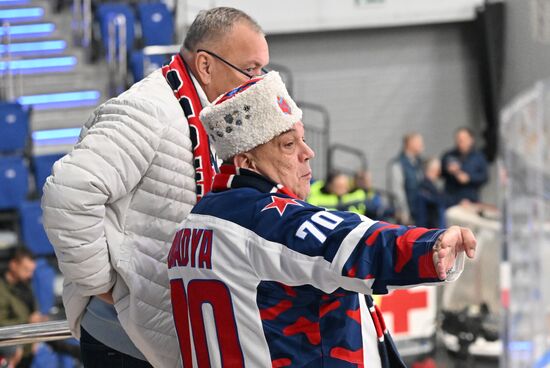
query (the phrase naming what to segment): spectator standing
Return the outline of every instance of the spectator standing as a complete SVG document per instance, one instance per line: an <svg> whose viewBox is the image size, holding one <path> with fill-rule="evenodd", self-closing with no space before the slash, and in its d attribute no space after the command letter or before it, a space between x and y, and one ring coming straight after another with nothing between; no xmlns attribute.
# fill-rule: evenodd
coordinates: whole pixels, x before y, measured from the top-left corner
<svg viewBox="0 0 550 368"><path fill-rule="evenodd" d="M458 204L464 200L472 202L479 202L479 191L481 187L488 179L488 164L483 154L475 148L475 139L472 131L468 128L463 127L458 129L455 134L455 147L444 154L442 158L442 173L445 180L445 191L448 201L447 206L452 206Z"/></svg>
<svg viewBox="0 0 550 368"><path fill-rule="evenodd" d="M415 219L415 207L417 194L419 185L423 178L422 167L422 154L424 151L424 146L423 137L418 133L414 132L405 135L403 138L402 149L401 153L390 162L388 173L388 179L387 183L388 189L394 197L394 201L397 222L405 224L413 224Z"/></svg>
<svg viewBox="0 0 550 368"><path fill-rule="evenodd" d="M108 101L96 109L82 130L79 142L70 153L54 164L53 172L44 186L42 202L45 229L55 249L60 268L65 277L63 296L66 313L72 333L79 338L85 368L134 367L181 367L179 348L173 323L166 260L175 228L184 220L194 204L210 189L216 164L209 146L209 139L198 117L202 108L219 95L262 73L269 60L267 41L259 25L245 13L234 8L220 7L200 12L188 30L181 52L173 56L169 64L154 72L119 96ZM225 119L236 126L242 123L229 115Z"/></svg>

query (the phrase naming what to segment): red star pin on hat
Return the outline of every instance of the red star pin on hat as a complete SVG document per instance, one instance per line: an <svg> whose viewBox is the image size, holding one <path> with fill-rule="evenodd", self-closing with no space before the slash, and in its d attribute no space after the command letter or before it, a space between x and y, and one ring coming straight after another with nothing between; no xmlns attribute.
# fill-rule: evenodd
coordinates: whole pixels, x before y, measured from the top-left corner
<svg viewBox="0 0 550 368"><path fill-rule="evenodd" d="M278 96L277 98L277 102L282 112L290 115L292 111L287 101L282 97Z"/></svg>
<svg viewBox="0 0 550 368"><path fill-rule="evenodd" d="M282 216L289 205L304 206L295 200L296 199L290 198L286 198L275 196L271 196L272 202L266 205L261 211L267 210L270 209L276 209L279 213L280 216Z"/></svg>

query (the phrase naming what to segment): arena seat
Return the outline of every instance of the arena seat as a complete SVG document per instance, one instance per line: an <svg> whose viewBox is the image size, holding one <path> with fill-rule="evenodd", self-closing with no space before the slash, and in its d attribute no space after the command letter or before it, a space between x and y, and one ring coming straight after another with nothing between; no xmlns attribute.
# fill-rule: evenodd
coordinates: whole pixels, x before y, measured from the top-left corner
<svg viewBox="0 0 550 368"><path fill-rule="evenodd" d="M47 315L55 305L56 300L54 290L54 283L56 271L48 262L46 258L38 258L36 261L36 268L33 276L32 283L33 291L37 300L40 313Z"/></svg>
<svg viewBox="0 0 550 368"><path fill-rule="evenodd" d="M25 201L19 206L21 235L23 242L32 253L37 256L43 256L54 255L54 251L52 246L48 239L42 224L42 210L40 206L40 201Z"/></svg>
<svg viewBox="0 0 550 368"><path fill-rule="evenodd" d="M132 52L130 60L130 67L135 82L136 82L142 79L155 69L160 68L167 59L166 55L155 55L145 56L142 50L137 50Z"/></svg>
<svg viewBox="0 0 550 368"><path fill-rule="evenodd" d="M126 19L126 39L128 51L132 50L134 42L135 34L134 28L135 24L135 19L134 12L131 6L125 3L105 2L98 5L96 13L96 18L99 23L101 36L104 48L107 50L109 41L108 32L109 23L119 14L124 15ZM117 48L118 46L118 40L117 42Z"/></svg>
<svg viewBox="0 0 550 368"><path fill-rule="evenodd" d="M141 25L143 41L145 46L156 45L170 45L174 43L174 23L172 15L165 4L160 2L156 3L141 3L137 5L138 13L138 17Z"/></svg>
<svg viewBox="0 0 550 368"><path fill-rule="evenodd" d="M50 345L46 343L47 344L39 344L34 356L32 363L30 368L69 368L80 367L80 365L71 357L65 354L56 353ZM72 339L64 340L64 342L71 343Z"/></svg>
<svg viewBox="0 0 550 368"><path fill-rule="evenodd" d="M10 153L17 152L22 153L26 146L29 132L29 110L17 103L0 102L0 138L0 153Z"/></svg>
<svg viewBox="0 0 550 368"><path fill-rule="evenodd" d="M47 155L32 156L32 163L34 174L36 189L37 193L41 195L42 193L42 188L44 185L48 176L50 176L53 164L62 157L65 155L63 154L51 154Z"/></svg>
<svg viewBox="0 0 550 368"><path fill-rule="evenodd" d="M24 201L28 193L28 169L22 156L5 156L0 158L0 210L9 210L16 209L22 201Z"/></svg>

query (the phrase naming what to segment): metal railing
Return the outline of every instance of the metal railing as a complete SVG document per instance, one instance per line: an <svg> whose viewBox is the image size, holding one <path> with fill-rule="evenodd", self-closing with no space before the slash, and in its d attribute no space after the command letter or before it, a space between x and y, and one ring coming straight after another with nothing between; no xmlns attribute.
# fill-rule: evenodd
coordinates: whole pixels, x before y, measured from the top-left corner
<svg viewBox="0 0 550 368"><path fill-rule="evenodd" d="M273 63L269 63L267 67L269 71L270 70L274 70L279 72L281 76L290 95L294 98L294 89L293 91L294 84L294 80L292 71L287 67L285 65Z"/></svg>
<svg viewBox="0 0 550 368"><path fill-rule="evenodd" d="M152 63L150 57L153 56L163 55L170 56L179 52L182 45L151 45L143 48L143 63L142 67L144 77L148 75L151 72L158 68L157 64Z"/></svg>
<svg viewBox="0 0 550 368"><path fill-rule="evenodd" d="M29 324L18 325L0 328L0 347L19 345L23 344L67 339L71 337L68 322L64 320L62 321L53 321Z"/></svg>
<svg viewBox="0 0 550 368"><path fill-rule="evenodd" d="M127 36L126 17L122 14L118 14L108 23L108 38L107 59L109 71L109 91L111 96L115 96L123 92L127 86L128 75L127 62L127 53L128 49L127 40Z"/></svg>
<svg viewBox="0 0 550 368"><path fill-rule="evenodd" d="M303 110L303 119L308 145L315 151L316 157L311 163L313 174L316 179L324 178L328 172L329 169L328 164L329 137L330 131L330 116L328 110L322 105L301 101L296 101L297 105ZM311 113L316 113L321 119L313 119ZM315 123L313 122L316 120L320 120Z"/></svg>
<svg viewBox="0 0 550 368"><path fill-rule="evenodd" d="M4 62L5 68L4 72L2 75L3 87L0 91L0 100L4 100L11 101L15 98L14 81L13 73L11 67L11 55L10 46L11 42L10 27L10 23L6 21L2 23L3 36L0 40L0 44L5 45L5 51L3 55L1 55L0 60Z"/></svg>
<svg viewBox="0 0 550 368"><path fill-rule="evenodd" d="M340 171L345 172L352 175L359 171L363 171L367 170L368 164L366 155L363 150L346 145L345 144L335 143L329 147L327 167L330 169L328 170L340 169ZM356 167L354 170L350 164L349 166L349 162L344 163L343 169L336 163L338 154L342 154L353 157L352 161L356 163Z"/></svg>
<svg viewBox="0 0 550 368"><path fill-rule="evenodd" d="M90 52L92 35L92 5L91 0L73 0L72 17L72 23L73 39L74 45L82 47L85 52Z"/></svg>

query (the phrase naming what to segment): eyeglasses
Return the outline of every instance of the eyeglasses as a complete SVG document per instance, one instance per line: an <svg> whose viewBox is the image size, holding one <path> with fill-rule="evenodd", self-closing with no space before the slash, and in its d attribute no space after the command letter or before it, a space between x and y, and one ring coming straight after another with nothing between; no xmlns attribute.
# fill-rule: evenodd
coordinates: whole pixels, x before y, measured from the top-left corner
<svg viewBox="0 0 550 368"><path fill-rule="evenodd" d="M260 75L253 75L243 70L216 54L210 51L203 49L197 49L196 53L197 52L204 52L214 57L233 69L244 75L250 79L255 78L253 77L257 77ZM265 68L261 68L262 75L268 73L268 70Z"/></svg>

